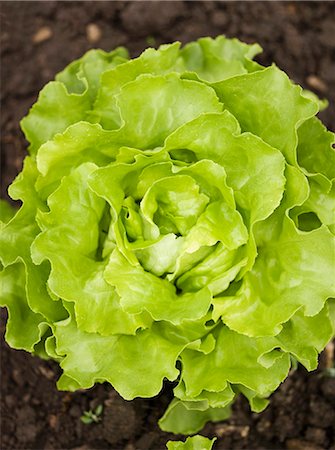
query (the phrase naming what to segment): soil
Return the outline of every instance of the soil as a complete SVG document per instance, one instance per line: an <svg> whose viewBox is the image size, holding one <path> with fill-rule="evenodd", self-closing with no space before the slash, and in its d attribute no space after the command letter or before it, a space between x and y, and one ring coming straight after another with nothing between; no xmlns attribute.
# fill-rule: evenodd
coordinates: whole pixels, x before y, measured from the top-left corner
<svg viewBox="0 0 335 450"><path fill-rule="evenodd" d="M320 115L329 128L335 130L335 2L244 2L180 1L168 2L115 1L109 2L1 1L1 100L2 104L1 119L2 170L1 195L7 199L6 188L20 170L26 151L26 143L19 128L19 121L27 112L43 85L68 63L90 48L99 47L108 50L120 45L127 46L133 57L148 46L178 40L186 42L202 36L224 34L250 42L260 42L265 52L257 59L265 65L274 61L295 81L328 99L332 105ZM153 450L164 449L166 440L174 437L160 431L156 423L171 398L171 386L167 385L158 397L150 400L138 399L132 402L125 401L108 385L99 385L90 390L73 393L58 392L54 384L60 373L57 365L8 348L2 339L1 366L2 371L1 394L2 449L73 449ZM270 406L262 414L252 414L243 398L236 402L232 418L223 423L207 425L201 434L217 437L216 449L302 449L306 450L335 449L335 379L326 375L323 369L310 374L300 367L293 372L272 397ZM83 413L99 405L104 406L99 422L86 425L79 420ZM2 328L4 332L5 317L3 313Z"/></svg>

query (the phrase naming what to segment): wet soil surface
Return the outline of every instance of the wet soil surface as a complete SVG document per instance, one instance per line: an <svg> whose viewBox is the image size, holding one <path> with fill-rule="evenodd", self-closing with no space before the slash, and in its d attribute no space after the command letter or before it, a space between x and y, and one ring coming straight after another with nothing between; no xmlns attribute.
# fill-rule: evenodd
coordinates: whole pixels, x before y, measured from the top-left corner
<svg viewBox="0 0 335 450"><path fill-rule="evenodd" d="M26 143L19 128L19 121L27 112L45 83L67 64L90 48L97 47L109 50L119 45L126 45L134 57L147 46L177 40L187 42L202 36L224 34L250 42L259 41L265 52L257 59L265 65L274 61L294 80L329 100L332 105L320 115L329 128L335 130L335 2L194 2L190 1L158 2L70 2L23 2L1 1L1 149L1 195L7 199L6 189L20 169L26 152ZM165 448L165 443L171 436L158 430L157 422L171 398L171 387L167 386L161 395L151 400L138 399L132 402L123 401L109 385L100 385L86 392L68 393L58 392L54 384L60 373L56 363L43 361L22 352L10 350L2 340L1 360L1 449L69 449L156 450ZM273 396L270 406L262 414L252 414L243 398L237 401L231 419L221 424L208 424L202 434L210 436L218 435L216 449L302 449L306 450L335 449L335 379L327 376L323 370L309 374L299 367ZM103 411L97 423L83 424L80 419L84 412L95 408L103 404ZM2 329L6 322L3 314Z"/></svg>

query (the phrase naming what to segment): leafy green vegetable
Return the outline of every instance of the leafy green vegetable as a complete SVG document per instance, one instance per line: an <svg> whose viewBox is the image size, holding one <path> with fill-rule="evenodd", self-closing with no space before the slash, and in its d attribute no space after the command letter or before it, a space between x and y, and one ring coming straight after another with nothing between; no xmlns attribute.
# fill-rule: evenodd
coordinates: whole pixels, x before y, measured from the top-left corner
<svg viewBox="0 0 335 450"><path fill-rule="evenodd" d="M170 450L211 450L216 438L215 438L211 440L199 435L195 435L195 436L187 438L185 442L179 441L169 441L167 444L167 449Z"/></svg>
<svg viewBox="0 0 335 450"><path fill-rule="evenodd" d="M101 404L99 404L94 410L84 411L83 415L80 418L83 423L87 425L94 423L98 423L101 419L101 415L103 411L103 405Z"/></svg>
<svg viewBox="0 0 335 450"><path fill-rule="evenodd" d="M294 360L311 370L316 369L318 354L334 335L335 259L335 165L334 136L315 116L322 105L316 97L296 86L274 65L266 68L251 60L261 48L221 36L215 39L204 38L183 47L175 43L147 50L136 59L128 59L127 50L119 48L110 53L93 50L72 63L41 91L39 98L21 124L31 146L22 171L8 190L12 198L23 202L17 213L2 201L0 213L1 304L9 310L6 338L11 346L57 360L64 371L57 384L62 390L76 390L107 381L127 400L157 395L166 379L176 382L175 397L159 423L163 430L186 434L196 433L208 420L219 421L229 416L231 405L238 394L247 397L253 412L265 409L269 396L286 377ZM212 442L198 435L182 443L170 442L167 448L210 449Z"/></svg>

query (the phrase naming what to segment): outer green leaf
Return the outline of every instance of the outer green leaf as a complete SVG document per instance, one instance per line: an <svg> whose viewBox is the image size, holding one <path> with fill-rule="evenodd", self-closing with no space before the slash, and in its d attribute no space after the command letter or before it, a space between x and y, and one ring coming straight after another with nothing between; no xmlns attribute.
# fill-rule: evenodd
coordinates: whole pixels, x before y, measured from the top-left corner
<svg viewBox="0 0 335 450"><path fill-rule="evenodd" d="M330 180L335 179L335 151L332 146L335 142L335 134L327 130L318 118L313 117L302 124L298 129L298 141L297 154L299 164L305 168L309 173L313 174L317 173L325 175Z"/></svg>
<svg viewBox="0 0 335 450"><path fill-rule="evenodd" d="M317 219L326 224L335 232L335 152L333 145L335 141L335 137L334 133L327 131L321 122L315 116L300 126L298 130L298 162L307 170L310 187L310 193L309 197L305 203L296 213L313 212L317 215Z"/></svg>
<svg viewBox="0 0 335 450"><path fill-rule="evenodd" d="M87 177L98 167L92 163L85 163L72 172L69 176L64 177L58 189L49 197L47 202L50 212L39 212L37 219L42 230L49 230L48 240L44 237L45 233L40 234L34 244L39 240L47 240L49 245L72 248L84 255L94 256L97 247L98 235L98 222L102 215L104 208L104 201L96 196L87 186ZM76 235L74 240L72 235L71 230L76 230Z"/></svg>
<svg viewBox="0 0 335 450"><path fill-rule="evenodd" d="M183 402L175 398L170 404L164 415L159 421L159 425L162 430L168 432L172 432L176 434L186 434L186 435L195 433L202 429L206 422L211 421L216 422L224 420L229 417L231 412L229 407L221 408L209 408L205 410L197 409L195 402Z"/></svg>
<svg viewBox="0 0 335 450"><path fill-rule="evenodd" d="M150 48L143 52L139 57L117 67L111 70L105 71L102 76L97 98L92 115L102 124L105 129L117 129L121 124L119 112L116 100L117 96L124 85L135 80L139 76L146 73L156 75L160 75L170 71L173 67L177 58L180 44L176 42L170 45L163 45L157 50Z"/></svg>
<svg viewBox="0 0 335 450"><path fill-rule="evenodd" d="M151 397L157 394L161 389L164 376L172 381L178 376L178 371L175 367L176 360L179 354L185 346L185 343L165 339L165 323L155 323L150 330L139 331L135 336L102 336L98 334L82 332L78 329L73 319L69 319L55 325L55 334L57 343L56 350L58 354L65 356L61 364L64 373L57 384L60 389L73 390L73 384L68 382L73 379L83 388L89 388L96 382L109 381L125 399L129 400L135 397Z"/></svg>
<svg viewBox="0 0 335 450"><path fill-rule="evenodd" d="M274 391L287 375L290 365L289 355L274 350L277 346L272 338L253 338L234 332L223 326L215 333L216 339L216 345L215 350L205 356L197 351L187 349L183 351L181 358L183 366L183 378L188 396L195 397L205 390L213 392L220 392L224 390L228 383L241 384L256 392L262 396ZM268 357L263 358L264 354Z"/></svg>
<svg viewBox="0 0 335 450"><path fill-rule="evenodd" d="M21 122L21 127L24 132L26 138L30 143L29 151L31 155L35 155L39 147L48 140L52 138L55 134L63 132L68 126L82 120L86 117L86 112L90 109L91 105L90 99L86 90L84 94L69 94L65 86L60 82L56 81L52 81L45 86L40 92L38 100L31 109L29 113Z"/></svg>
<svg viewBox="0 0 335 450"><path fill-rule="evenodd" d="M322 175L317 173L315 176L309 176L310 193L309 197L303 205L300 210L309 212L310 211L314 212L321 221L323 223L330 227L335 226L335 179L331 182Z"/></svg>
<svg viewBox="0 0 335 450"><path fill-rule="evenodd" d="M167 449L170 450L211 450L216 438L214 438L211 440L202 436L198 435L192 437L188 437L185 442L179 441L169 441L167 444Z"/></svg>
<svg viewBox="0 0 335 450"><path fill-rule="evenodd" d="M64 132L68 126L87 118L93 102L95 98L99 80L101 73L108 68L123 62L125 58L119 58L126 55L123 49L118 49L108 54L101 51L91 51L86 54L80 59L74 62L56 77L57 81L53 81L47 84L41 91L38 100L31 109L29 113L21 122L21 126L30 145L29 150L32 155L35 155L39 147L48 140L52 138L55 134Z"/></svg>
<svg viewBox="0 0 335 450"><path fill-rule="evenodd" d="M267 69L225 80L212 85L228 110L238 119L243 131L249 131L258 136L271 145L282 151L289 163L296 165L297 128L304 122L318 112L318 104L302 95L302 87L293 85L285 73L273 65Z"/></svg>
<svg viewBox="0 0 335 450"><path fill-rule="evenodd" d="M335 335L335 298L330 298L328 301L329 318L332 325L333 331L333 338Z"/></svg>
<svg viewBox="0 0 335 450"><path fill-rule="evenodd" d="M238 385L237 387L234 387L236 391L241 392L248 400L250 405L251 411L256 412L261 412L267 407L269 403L269 399L260 396L254 391L242 385Z"/></svg>
<svg viewBox="0 0 335 450"><path fill-rule="evenodd" d="M258 44L248 45L243 43L236 39L228 39L223 36L219 36L215 39L207 38L202 38L197 41L187 44L180 52L180 56L178 61L180 66L180 72L182 69L196 73L200 80L204 80L213 82L223 80L241 74L248 73L248 61L251 69L251 59L256 55L262 51Z"/></svg>
<svg viewBox="0 0 335 450"><path fill-rule="evenodd" d="M90 50L79 59L74 61L67 66L63 71L56 75L56 80L62 82L66 87L69 93L73 93L82 94L87 89L92 102L96 97L97 91L100 85L100 78L102 74L122 63L127 62L128 54L127 49L119 47L109 53L102 50Z"/></svg>
<svg viewBox="0 0 335 450"><path fill-rule="evenodd" d="M196 320L185 320L182 324L173 326L169 324L169 327L165 327L165 334L166 338L172 341L180 342L184 343L188 347L203 353L206 354L210 353L215 347L215 339L211 333L211 332L215 325L211 321L211 314L210 312L205 316Z"/></svg>
<svg viewBox="0 0 335 450"><path fill-rule="evenodd" d="M60 302L52 301L46 288L46 283L50 270L48 265L44 264L39 268L34 265L31 259L30 251L30 247L36 236L40 231L35 221L36 212L38 207L44 207L37 194L34 189L34 185L37 174L36 163L28 156L24 162L24 167L21 173L10 187L9 192L13 199L22 199L23 205L13 218L4 226L1 229L0 237L1 259L2 265L7 266L13 264L19 261L23 262L26 270L26 292L29 306L35 312L43 315L46 319L57 320L64 318L65 311Z"/></svg>
<svg viewBox="0 0 335 450"><path fill-rule="evenodd" d="M282 349L292 354L310 371L316 369L318 362L318 353L320 353L333 336L332 322L329 315L328 304L316 315L312 317L305 317L302 312L298 311L289 321L284 324L281 333L276 337Z"/></svg>
<svg viewBox="0 0 335 450"><path fill-rule="evenodd" d="M326 109L329 105L329 103L327 99L325 98L320 99L315 93L309 90L305 89L303 89L303 91L302 95L305 97L310 99L318 104L319 110L320 111L322 111Z"/></svg>
<svg viewBox="0 0 335 450"><path fill-rule="evenodd" d="M46 330L45 318L40 314L33 312L27 301L25 289L26 280L25 269L23 263L18 263L3 269L0 273L0 289L1 295L0 302L0 306L6 306L8 310L8 318L6 332L6 340L11 347L18 349L23 349L30 352L33 352L35 344L39 342L43 334Z"/></svg>
<svg viewBox="0 0 335 450"><path fill-rule="evenodd" d="M203 84L198 83L192 80L183 80L175 72L164 76L141 75L136 80L125 85L117 96L117 102L123 125L117 133L119 144L131 146L141 149L155 148L163 144L165 138L181 125L193 119L203 113L212 112L220 112L223 108L217 97L214 90ZM144 97L146 101L142 102Z"/></svg>
<svg viewBox="0 0 335 450"><path fill-rule="evenodd" d="M221 392L212 392L204 390L199 395L195 397L191 397L186 393L186 389L185 385L182 380L174 390L175 397L176 397L184 402L189 402L190 406L192 404L190 402L195 402L195 409L199 409L205 410L209 408L223 408L231 404L235 397L235 393L229 383Z"/></svg>
<svg viewBox="0 0 335 450"><path fill-rule="evenodd" d="M142 74L160 75L174 71L182 73L186 70L196 73L195 78L199 77L211 81L224 79L231 76L260 68L257 64L249 60L262 50L257 44L249 45L220 36L214 40L209 38L199 39L197 43L188 44L179 52L180 42L168 45L163 45L157 50L151 48L142 53L139 57L119 66L112 70L108 70L103 74L97 100L94 107L93 116L107 129L118 128L121 124L117 105L115 100L117 95L125 84L133 81Z"/></svg>
<svg viewBox="0 0 335 450"><path fill-rule="evenodd" d="M16 211L16 210L9 202L2 199L0 199L0 222L1 222L0 226L2 226L8 222L9 222L11 218L15 215Z"/></svg>
<svg viewBox="0 0 335 450"><path fill-rule="evenodd" d="M37 156L37 166L40 174L37 180L36 187L42 197L45 198L53 192L58 186L61 179L73 169L85 162L93 162L98 165L105 165L115 159L118 150L112 144L113 133L103 130L100 125L83 122L79 122L69 127L63 134L58 134L51 140L42 145L39 150Z"/></svg>
<svg viewBox="0 0 335 450"><path fill-rule="evenodd" d="M288 213L292 214L292 210L298 206L304 204L308 198L310 193L310 190L307 178L299 169L293 166L286 165L284 174L286 179L285 188L282 200L278 208L264 221L259 222L255 225L254 230L257 246L262 246L267 243L277 241L282 231L284 218Z"/></svg>
<svg viewBox="0 0 335 450"><path fill-rule="evenodd" d="M307 316L315 315L322 309L327 298L335 295L335 283L333 275L335 243L333 235L324 227L305 233L296 229L292 221L286 217L283 223L283 229L277 241L272 241L260 249L258 257L252 270L244 276L242 286L236 296L218 298L214 300L215 310L215 316L222 315L223 320L231 329L252 336L263 336L277 334L282 328L281 324L287 321L300 307Z"/></svg>

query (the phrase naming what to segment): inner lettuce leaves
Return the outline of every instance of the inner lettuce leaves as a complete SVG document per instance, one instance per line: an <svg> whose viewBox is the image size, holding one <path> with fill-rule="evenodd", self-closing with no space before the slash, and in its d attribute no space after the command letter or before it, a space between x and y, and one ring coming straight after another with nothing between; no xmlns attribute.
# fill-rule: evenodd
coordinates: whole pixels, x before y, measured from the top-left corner
<svg viewBox="0 0 335 450"><path fill-rule="evenodd" d="M253 412L265 409L270 395L288 375L293 357L311 371L317 367L318 355L334 335L335 259L335 168L334 133L327 130L316 116L322 102L292 83L277 66L263 67L251 59L262 50L257 44L249 45L220 36L215 39L203 38L182 48L179 42L145 50L139 57L131 60L123 47L109 52L91 50L66 68L41 90L38 100L20 124L30 145L22 170L9 189L10 197L23 203L17 211L2 201L0 205L0 304L8 309L6 339L12 347L57 360L64 372L58 381L59 390L88 389L96 383L108 382L127 400L158 395L166 379L175 382L174 398L159 423L162 430L194 435L208 422L227 419L236 396L245 395ZM169 442L168 449L209 449L214 443L198 435L184 442Z"/></svg>

